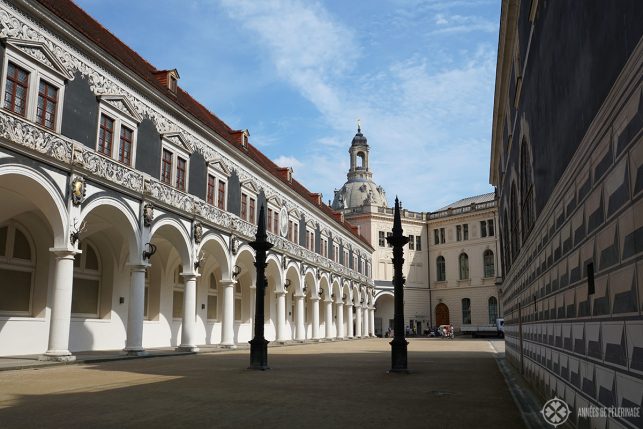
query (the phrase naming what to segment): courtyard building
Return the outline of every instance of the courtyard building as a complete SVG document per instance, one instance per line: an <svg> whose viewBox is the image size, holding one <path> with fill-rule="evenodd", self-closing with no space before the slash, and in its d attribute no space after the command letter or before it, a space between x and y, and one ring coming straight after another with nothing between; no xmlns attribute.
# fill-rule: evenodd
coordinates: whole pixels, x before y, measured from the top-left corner
<svg viewBox="0 0 643 429"><path fill-rule="evenodd" d="M323 203L321 194L310 192L294 178L292 169L278 167L250 143L249 131L232 129L179 87L179 71L156 69L69 0L0 1L0 67L2 102L0 119L0 356L42 354L43 359L72 360L74 351L122 349L132 354L144 354L146 348L171 347L192 351L204 343L232 347L252 339L255 293L254 252L247 243L254 239L260 206L266 209L269 240L275 245L266 262L266 339L279 342L368 337L374 335L373 318L372 246L353 226Z"/></svg>
<svg viewBox="0 0 643 429"><path fill-rule="evenodd" d="M567 402L573 413L570 422L576 427L643 428L640 408L643 404L643 161L643 4L639 1L598 2L526 1L509 0L502 3L493 118L490 182L497 188L504 272L501 298L506 324L506 357L546 400L557 397ZM639 412L596 418L580 412L588 407L622 407Z"/></svg>
<svg viewBox="0 0 643 429"><path fill-rule="evenodd" d="M401 218L404 234L409 236L409 242L404 249L404 308L405 324L410 331L421 335L431 327L452 324L458 332L463 325L493 325L501 314L496 278L502 275L497 228L498 223L496 203L493 192L460 200L432 212L417 212L401 209ZM373 323L376 335L381 336L393 328L394 310L392 248L385 239L392 234L394 210L388 207L385 190L373 181L373 172L369 165L370 146L359 125L349 149L350 165L346 183L335 192L332 208L343 213L344 218L358 227L360 233L368 239L374 249L372 256L372 276L375 287L375 310Z"/></svg>

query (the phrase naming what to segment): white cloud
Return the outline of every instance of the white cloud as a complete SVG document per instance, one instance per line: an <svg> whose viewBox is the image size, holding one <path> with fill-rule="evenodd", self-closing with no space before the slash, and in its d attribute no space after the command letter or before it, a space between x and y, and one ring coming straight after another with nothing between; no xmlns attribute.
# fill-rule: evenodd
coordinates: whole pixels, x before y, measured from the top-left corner
<svg viewBox="0 0 643 429"><path fill-rule="evenodd" d="M292 156L286 156L282 155L272 161L279 166L282 167L290 167L295 171L299 168L303 166L304 164L296 158Z"/></svg>

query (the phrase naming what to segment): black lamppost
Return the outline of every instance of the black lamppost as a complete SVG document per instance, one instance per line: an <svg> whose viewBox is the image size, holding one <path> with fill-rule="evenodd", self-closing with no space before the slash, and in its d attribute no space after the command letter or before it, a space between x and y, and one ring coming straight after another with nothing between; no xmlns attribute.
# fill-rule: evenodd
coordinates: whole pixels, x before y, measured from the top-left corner
<svg viewBox="0 0 643 429"><path fill-rule="evenodd" d="M394 222L392 231L393 235L386 238L387 242L393 246L393 255L394 275L393 279L394 291L394 338L390 343L392 347L392 364L390 372L404 373L408 373L407 364L407 342L405 338L404 325L404 293L403 286L405 282L402 272L402 267L404 262L403 253L403 246L409 242L409 238L403 234L400 212L400 206L398 198L396 196L395 203Z"/></svg>
<svg viewBox="0 0 643 429"><path fill-rule="evenodd" d="M250 365L248 369L264 370L269 369L267 362L268 355L267 350L268 341L264 338L264 298L267 281L265 277L266 259L266 252L274 246L267 241L266 227L265 223L264 208L262 203L259 215L259 223L255 241L248 243L256 252L256 261L254 264L256 268L256 289L255 322L255 337L249 342L251 346L250 361Z"/></svg>

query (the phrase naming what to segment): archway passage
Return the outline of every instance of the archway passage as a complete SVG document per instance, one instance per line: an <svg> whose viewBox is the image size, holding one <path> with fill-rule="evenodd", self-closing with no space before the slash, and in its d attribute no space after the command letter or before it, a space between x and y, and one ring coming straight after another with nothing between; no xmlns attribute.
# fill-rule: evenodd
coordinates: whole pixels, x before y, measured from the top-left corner
<svg viewBox="0 0 643 429"><path fill-rule="evenodd" d="M435 314L436 312L436 324L437 326L450 324L449 317L449 310L447 305L443 303L439 303L436 307Z"/></svg>
<svg viewBox="0 0 643 429"><path fill-rule="evenodd" d="M374 318L375 328L375 335L380 336L386 336L390 327L391 331L394 327L394 298L392 294L383 294L376 299L375 304L375 313Z"/></svg>

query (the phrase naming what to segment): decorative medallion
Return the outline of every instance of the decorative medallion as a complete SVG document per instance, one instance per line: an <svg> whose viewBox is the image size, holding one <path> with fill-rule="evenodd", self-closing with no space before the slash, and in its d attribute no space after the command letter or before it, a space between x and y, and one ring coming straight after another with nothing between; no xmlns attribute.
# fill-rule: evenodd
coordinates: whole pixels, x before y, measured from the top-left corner
<svg viewBox="0 0 643 429"><path fill-rule="evenodd" d="M83 202L86 192L85 179L79 176L76 176L71 183L71 194L72 202L74 206L79 206Z"/></svg>
<svg viewBox="0 0 643 429"><path fill-rule="evenodd" d="M232 236L230 240L230 250L233 255L236 255L238 250L239 242L239 240L234 236Z"/></svg>
<svg viewBox="0 0 643 429"><path fill-rule="evenodd" d="M144 204L143 210L143 214L144 226L146 227L150 227L153 221L154 217L154 208L153 204L148 202Z"/></svg>
<svg viewBox="0 0 643 429"><path fill-rule="evenodd" d="M199 222L195 222L193 227L193 231L194 239L195 243L199 245L202 240L203 236L203 227L201 223Z"/></svg>

